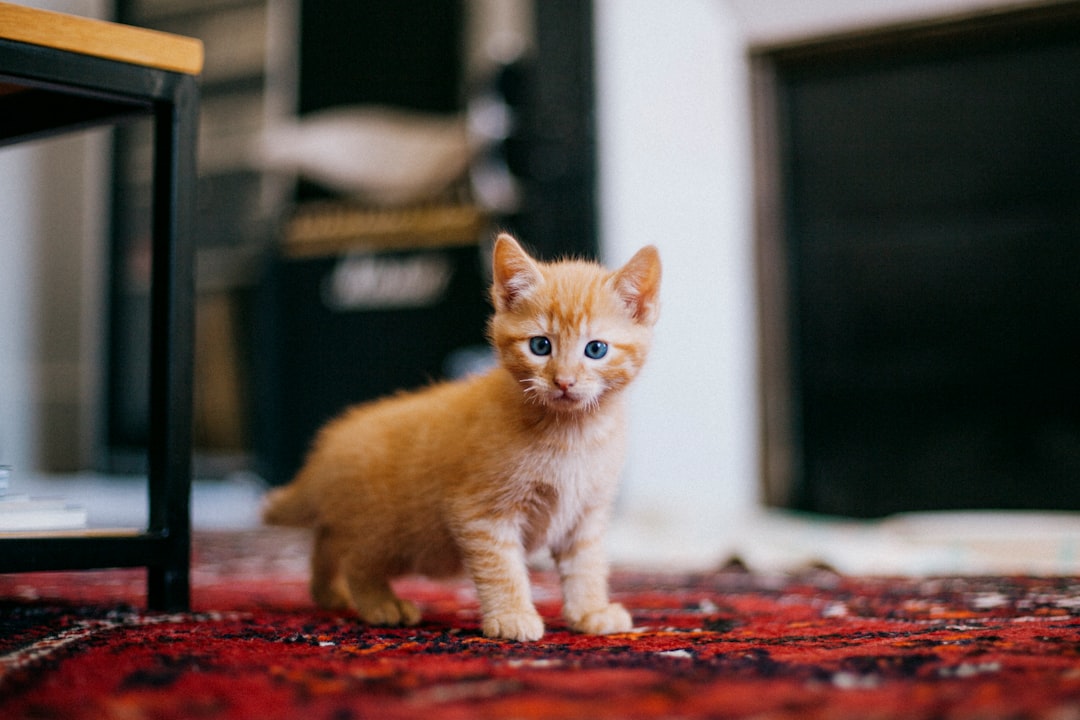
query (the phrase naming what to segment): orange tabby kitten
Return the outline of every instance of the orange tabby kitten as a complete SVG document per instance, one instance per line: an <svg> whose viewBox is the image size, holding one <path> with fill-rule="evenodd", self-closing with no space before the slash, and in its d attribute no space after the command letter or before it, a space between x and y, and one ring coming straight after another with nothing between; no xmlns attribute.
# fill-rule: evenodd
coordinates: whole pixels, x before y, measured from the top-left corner
<svg viewBox="0 0 1080 720"><path fill-rule="evenodd" d="M632 618L621 605L609 603L602 539L624 453L626 416L624 390L644 364L659 306L660 261L655 247L643 248L622 268L612 273L595 264L578 261L543 263L532 259L510 235L501 234L494 245L492 297L495 309L488 331L501 363L488 373L356 406L322 429L303 468L289 485L272 492L263 516L268 523L315 527L311 592L320 607L354 607L366 622L378 625L413 625L421 618L415 605L394 595L389 580L412 572L438 577L467 571L478 590L485 636L523 641L539 640L545 628L531 601L526 555L543 547L551 550L561 579L565 618L576 631L601 634L630 631Z"/></svg>

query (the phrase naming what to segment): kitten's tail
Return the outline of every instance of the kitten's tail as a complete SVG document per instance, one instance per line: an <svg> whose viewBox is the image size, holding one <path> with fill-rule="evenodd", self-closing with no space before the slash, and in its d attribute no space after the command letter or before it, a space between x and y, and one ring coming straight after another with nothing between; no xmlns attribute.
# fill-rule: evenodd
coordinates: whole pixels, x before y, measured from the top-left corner
<svg viewBox="0 0 1080 720"><path fill-rule="evenodd" d="M305 493L295 483L269 491L265 499L261 514L265 524L301 527L309 527L314 525L317 518L315 509L305 501Z"/></svg>

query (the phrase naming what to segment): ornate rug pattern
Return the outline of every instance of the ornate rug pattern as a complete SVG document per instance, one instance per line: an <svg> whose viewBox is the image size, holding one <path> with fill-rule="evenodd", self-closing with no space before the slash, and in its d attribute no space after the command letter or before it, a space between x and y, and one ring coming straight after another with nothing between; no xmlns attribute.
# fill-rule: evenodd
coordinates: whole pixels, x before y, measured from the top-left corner
<svg viewBox="0 0 1080 720"><path fill-rule="evenodd" d="M615 572L612 593L632 611L636 626L632 633L600 638L569 633L559 618L558 583L548 571L534 573L534 595L550 630L541 642L521 645L482 638L475 596L467 582L438 583L412 578L398 587L425 610L424 624L410 629L368 628L347 614L315 611L306 595L306 539L293 532L275 531L197 536L192 612L173 615L144 612L141 571L101 571L0 576L0 718L190 718L271 720L277 718L716 718L1080 718L1080 578L849 578L822 571L767 577L734 569L691 575Z"/></svg>

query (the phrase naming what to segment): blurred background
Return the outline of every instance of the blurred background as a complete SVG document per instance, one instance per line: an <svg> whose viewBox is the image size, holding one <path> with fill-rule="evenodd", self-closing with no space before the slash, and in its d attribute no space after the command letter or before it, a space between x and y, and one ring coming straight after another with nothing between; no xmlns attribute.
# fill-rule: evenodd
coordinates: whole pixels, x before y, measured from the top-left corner
<svg viewBox="0 0 1080 720"><path fill-rule="evenodd" d="M1080 215L1080 3L974 0L822 0L683 0L661 4L635 0L59 0L25 4L193 35L207 43L199 148L195 527L245 527L255 523L260 494L293 473L315 428L349 403L485 366L487 250L495 228L510 229L545 258L583 254L618 265L645 243L658 244L664 262L663 313L649 365L634 388L631 446L611 544L620 561L703 566L735 556L758 568L822 562L851 571L1075 571L1080 558ZM10 466L11 491L63 496L86 507L91 526L140 522L146 412L148 126L135 124L0 150L0 464Z"/></svg>

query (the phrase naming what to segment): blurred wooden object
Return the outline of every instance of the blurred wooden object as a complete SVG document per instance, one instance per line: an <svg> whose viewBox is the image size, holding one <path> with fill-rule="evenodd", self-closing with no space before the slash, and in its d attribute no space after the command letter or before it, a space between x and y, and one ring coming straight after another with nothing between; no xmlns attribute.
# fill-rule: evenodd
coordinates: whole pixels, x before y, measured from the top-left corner
<svg viewBox="0 0 1080 720"><path fill-rule="evenodd" d="M198 75L202 69L204 57L202 44L200 40L139 28L0 2L0 38L27 44L191 75Z"/></svg>

